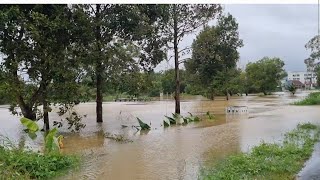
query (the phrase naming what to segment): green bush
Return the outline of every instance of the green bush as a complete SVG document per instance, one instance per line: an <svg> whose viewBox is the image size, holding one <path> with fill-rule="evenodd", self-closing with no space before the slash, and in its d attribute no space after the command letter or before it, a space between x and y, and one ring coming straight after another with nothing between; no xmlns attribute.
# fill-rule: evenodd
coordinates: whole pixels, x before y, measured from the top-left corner
<svg viewBox="0 0 320 180"><path fill-rule="evenodd" d="M310 93L306 98L300 101L292 103L295 105L320 105L320 92L313 92L315 93Z"/></svg>
<svg viewBox="0 0 320 180"><path fill-rule="evenodd" d="M64 171L71 167L75 167L78 163L79 159L75 156L64 155L60 154L52 154L44 155L34 152L30 151L26 151L15 149L8 149L0 146L0 179L47 179L58 175Z"/></svg>
<svg viewBox="0 0 320 180"><path fill-rule="evenodd" d="M304 163L312 154L314 145L319 139L320 129L316 126L308 123L298 125L297 128L285 134L284 140L282 144L272 143L262 143L261 145L254 147L250 153L242 153L230 156L213 167L204 169L201 175L201 179L226 179L224 180L238 179L295 179L295 175L300 171L304 164Z"/></svg>

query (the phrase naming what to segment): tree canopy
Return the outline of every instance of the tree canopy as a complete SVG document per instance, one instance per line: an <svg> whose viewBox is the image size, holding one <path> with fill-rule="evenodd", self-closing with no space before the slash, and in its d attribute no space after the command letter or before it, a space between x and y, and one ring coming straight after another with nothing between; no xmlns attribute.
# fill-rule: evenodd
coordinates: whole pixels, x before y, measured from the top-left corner
<svg viewBox="0 0 320 180"><path fill-rule="evenodd" d="M265 94L267 94L276 89L280 84L280 80L286 76L286 71L282 68L284 67L284 63L281 59L277 58L273 58L265 57L256 62L252 62L248 64L247 63L246 70L248 81L251 87L252 87L256 90Z"/></svg>
<svg viewBox="0 0 320 180"><path fill-rule="evenodd" d="M236 64L239 58L238 48L242 47L243 43L239 36L238 29L238 25L235 19L232 15L228 14L227 15L221 16L219 18L216 26L207 27L197 36L192 45L192 57L185 62L186 69L189 73L197 77L190 77L193 78L198 79L197 83L201 86L207 89L207 93L212 94L216 93L213 91L224 91L228 90L227 84L231 81L232 77L236 77L234 73L236 72Z"/></svg>

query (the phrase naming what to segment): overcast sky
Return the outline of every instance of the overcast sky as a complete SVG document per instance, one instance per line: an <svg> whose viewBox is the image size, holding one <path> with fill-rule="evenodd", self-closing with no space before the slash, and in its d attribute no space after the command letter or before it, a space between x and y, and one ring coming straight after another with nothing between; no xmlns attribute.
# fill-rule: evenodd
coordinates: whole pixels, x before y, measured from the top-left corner
<svg viewBox="0 0 320 180"><path fill-rule="evenodd" d="M236 19L239 24L239 33L244 42L244 46L239 50L240 54L240 66L243 67L249 62L258 60L265 56L281 58L285 63L285 69L288 71L305 71L306 69L303 60L309 56L309 52L304 47L307 41L317 34L318 21L317 5L249 5L245 4L237 5L224 5L225 11L231 13ZM181 48L185 46L190 46L193 40L199 32L186 36L181 43ZM173 59L168 63L162 62L156 69L159 70L163 70L169 68L173 68Z"/></svg>

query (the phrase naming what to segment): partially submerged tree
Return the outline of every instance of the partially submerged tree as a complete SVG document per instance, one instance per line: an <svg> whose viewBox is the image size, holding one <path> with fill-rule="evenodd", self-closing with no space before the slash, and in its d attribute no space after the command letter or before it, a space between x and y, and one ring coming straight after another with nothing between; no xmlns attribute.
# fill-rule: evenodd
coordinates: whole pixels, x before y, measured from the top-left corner
<svg viewBox="0 0 320 180"><path fill-rule="evenodd" d="M288 91L292 93L293 96L295 94L297 89L296 87L292 82L287 88Z"/></svg>
<svg viewBox="0 0 320 180"><path fill-rule="evenodd" d="M247 64L246 68L246 72L249 83L250 81L250 86L257 90L257 91L262 92L266 95L276 89L279 84L281 79L286 76L286 71L282 68L284 67L284 63L281 59L277 58L273 58L265 57L255 62L254 62Z"/></svg>
<svg viewBox="0 0 320 180"><path fill-rule="evenodd" d="M86 69L93 79L96 90L96 118L97 122L103 122L102 112L103 90L103 84L107 82L108 79L112 79L112 76L117 75L118 70L130 69L126 60L120 57L122 53L116 50L118 45L117 40L129 41L140 48L139 63L144 69L149 69L155 66L165 58L165 53L163 47L167 41L160 35L160 31L168 19L167 14L167 9L165 5L128 5L106 4L97 4L95 5L82 5L74 6L85 28L86 26L86 36L89 36L83 41L87 41L87 45L82 49L82 55Z"/></svg>
<svg viewBox="0 0 320 180"><path fill-rule="evenodd" d="M48 111L50 111L49 105L52 98L57 102L66 102L61 93L53 93L52 90L57 87L57 83L65 91L69 84L62 84L62 79L68 79L68 82L75 83L78 76L78 71L76 58L69 53L72 51L75 40L73 33L72 13L67 5L5 5L0 7L0 50L3 55L3 61L1 65L1 70L4 75L5 82L8 86L12 99L12 111L16 104L20 107L22 115L32 120L36 120L37 107L43 104L43 117L46 131L49 129L49 120ZM75 97L78 93L68 94L69 97Z"/></svg>
<svg viewBox="0 0 320 180"><path fill-rule="evenodd" d="M199 81L198 83L205 89L206 89L212 100L216 91L223 92L227 95L227 100L230 92L228 86L232 78L237 76L234 74L238 71L234 68L236 68L236 64L239 58L239 53L237 49L243 46L243 42L239 37L238 29L238 25L234 17L228 14L220 17L216 26L206 27L197 37L194 41L192 45L193 50L192 54L192 58L188 59L185 64L187 70L189 74L193 74L198 77Z"/></svg>
<svg viewBox="0 0 320 180"><path fill-rule="evenodd" d="M175 113L180 114L180 85L179 64L184 61L179 58L190 51L190 47L186 47L179 49L179 44L182 40L185 35L189 34L194 32L201 27L205 26L209 21L214 19L218 15L219 15L222 9L220 5L216 4L170 4L169 7L170 20L167 26L166 33L168 37L172 38L171 47L174 51L175 73L176 88L175 89Z"/></svg>

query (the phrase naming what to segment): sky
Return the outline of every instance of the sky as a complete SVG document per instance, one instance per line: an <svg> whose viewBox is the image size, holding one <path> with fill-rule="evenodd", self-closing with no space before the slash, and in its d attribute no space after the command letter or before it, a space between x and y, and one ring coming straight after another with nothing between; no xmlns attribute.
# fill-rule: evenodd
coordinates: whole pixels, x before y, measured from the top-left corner
<svg viewBox="0 0 320 180"><path fill-rule="evenodd" d="M285 62L285 71L306 71L306 67L303 60L308 57L310 53L304 46L311 38L317 34L318 30L318 9L316 4L302 5L296 5L292 4L286 5L280 4L274 5L270 4L266 5L260 4L255 5L245 4L228 4L224 6L224 12L228 12L235 17L239 25L239 34L244 43L243 47L239 49L240 56L239 67L244 68L247 63L250 62L256 61L266 56L271 57L278 57ZM182 48L186 46L190 46L200 30L185 37L179 47ZM168 62L163 62L157 66L156 70L164 70L174 67L173 58ZM211 22L209 24L213 25L215 23Z"/></svg>

